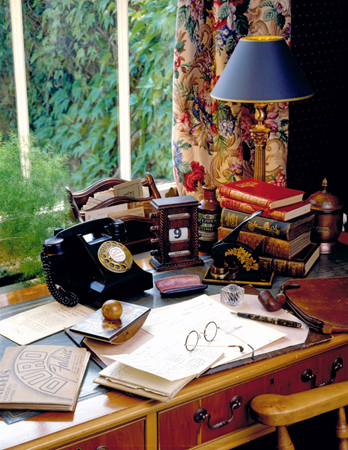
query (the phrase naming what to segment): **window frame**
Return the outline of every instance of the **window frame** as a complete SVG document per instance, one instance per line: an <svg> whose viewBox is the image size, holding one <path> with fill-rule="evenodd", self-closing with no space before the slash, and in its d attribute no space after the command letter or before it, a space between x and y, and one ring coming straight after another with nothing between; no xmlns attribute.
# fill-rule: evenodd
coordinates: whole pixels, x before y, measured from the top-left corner
<svg viewBox="0 0 348 450"><path fill-rule="evenodd" d="M30 130L29 127L29 122L28 103L26 77L23 26L23 20L21 0L10 0L11 23L12 31L12 44L14 64L14 71L16 95L16 107L18 134L20 138L20 157L22 173L24 177L29 177L30 173L30 166L28 158L29 146L28 146Z"/></svg>

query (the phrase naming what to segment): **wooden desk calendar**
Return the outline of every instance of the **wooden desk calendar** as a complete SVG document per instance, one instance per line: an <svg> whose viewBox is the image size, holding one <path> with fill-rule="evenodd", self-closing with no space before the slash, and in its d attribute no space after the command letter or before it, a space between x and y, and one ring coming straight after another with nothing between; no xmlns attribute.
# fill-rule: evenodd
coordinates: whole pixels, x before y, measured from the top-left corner
<svg viewBox="0 0 348 450"><path fill-rule="evenodd" d="M198 235L198 209L199 202L192 196L180 196L178 197L155 199L150 203L155 211L149 215L154 221L154 225L151 229L155 236L151 243L158 248L151 251L152 257L149 262L159 271L188 267L204 264L198 255L199 248Z"/></svg>

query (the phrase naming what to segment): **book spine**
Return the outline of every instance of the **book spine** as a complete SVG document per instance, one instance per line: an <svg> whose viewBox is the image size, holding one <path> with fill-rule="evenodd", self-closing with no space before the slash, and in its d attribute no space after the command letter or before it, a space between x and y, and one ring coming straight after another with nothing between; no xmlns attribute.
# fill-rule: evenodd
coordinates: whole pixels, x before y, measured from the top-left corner
<svg viewBox="0 0 348 450"><path fill-rule="evenodd" d="M275 220L271 220L259 216L251 221L247 222L244 226L242 230L252 232L263 235L273 237L284 240L290 240L289 236L290 226L289 222L282 222ZM249 214L239 211L235 211L227 208L223 208L221 213L221 217L220 222L222 227L232 228L236 228L241 222L247 218Z"/></svg>
<svg viewBox="0 0 348 450"><path fill-rule="evenodd" d="M299 262L283 259L269 257L263 256L259 256L259 260L261 268L268 271L273 271L277 274L284 276L298 277L301 278L305 276L305 262Z"/></svg>
<svg viewBox="0 0 348 450"><path fill-rule="evenodd" d="M237 200L258 206L258 209L263 208L268 208L271 201L263 198L254 196L255 195L245 193L241 191L234 189L229 186L225 185L219 185L219 191L220 196L225 197L229 199Z"/></svg>
<svg viewBox="0 0 348 450"><path fill-rule="evenodd" d="M223 197L222 196L220 201L221 207L246 213L247 214L251 214L261 209L261 207L257 205L234 199ZM262 217L270 218L276 220L281 221L285 221L285 213L277 210L263 210Z"/></svg>
<svg viewBox="0 0 348 450"><path fill-rule="evenodd" d="M240 231L237 241L243 244L247 245L252 249L256 251L259 255L270 256L279 258L284 259L289 259L290 246L289 241L286 241L270 237L242 231ZM218 235L219 240L228 235L232 230L228 228L224 227L220 227Z"/></svg>

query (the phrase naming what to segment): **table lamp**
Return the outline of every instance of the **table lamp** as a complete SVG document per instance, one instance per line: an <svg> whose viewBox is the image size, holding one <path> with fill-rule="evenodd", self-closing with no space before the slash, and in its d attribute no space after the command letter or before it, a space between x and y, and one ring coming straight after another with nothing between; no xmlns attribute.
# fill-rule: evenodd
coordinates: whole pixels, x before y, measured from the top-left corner
<svg viewBox="0 0 348 450"><path fill-rule="evenodd" d="M251 128L251 135L255 145L254 179L265 181L265 146L270 130L264 123L267 105L276 102L285 102L305 99L311 97L314 93L299 64L283 38L275 36L256 36L241 38L213 90L210 96L219 100L255 104L255 117L257 124Z"/></svg>

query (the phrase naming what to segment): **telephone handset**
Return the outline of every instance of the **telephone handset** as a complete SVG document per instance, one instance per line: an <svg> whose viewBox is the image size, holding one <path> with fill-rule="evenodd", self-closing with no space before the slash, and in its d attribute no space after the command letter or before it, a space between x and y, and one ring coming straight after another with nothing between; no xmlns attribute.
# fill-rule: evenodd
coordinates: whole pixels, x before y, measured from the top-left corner
<svg viewBox="0 0 348 450"><path fill-rule="evenodd" d="M121 220L114 220L110 218L102 218L75 225L69 228L56 230L54 237L48 238L44 241L41 256L45 275L46 283L51 294L58 302L68 306L74 306L79 302L99 308L103 302L111 298L124 300L137 293L153 287L152 274L141 269L133 260L132 254L123 243L126 239L126 232L124 224Z"/></svg>

